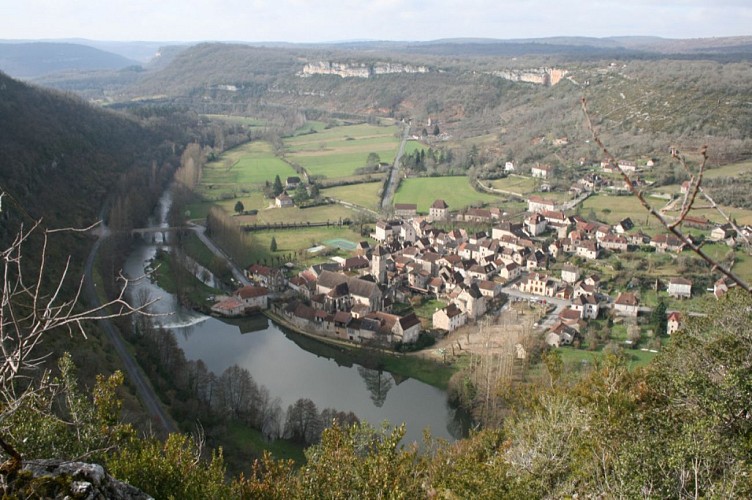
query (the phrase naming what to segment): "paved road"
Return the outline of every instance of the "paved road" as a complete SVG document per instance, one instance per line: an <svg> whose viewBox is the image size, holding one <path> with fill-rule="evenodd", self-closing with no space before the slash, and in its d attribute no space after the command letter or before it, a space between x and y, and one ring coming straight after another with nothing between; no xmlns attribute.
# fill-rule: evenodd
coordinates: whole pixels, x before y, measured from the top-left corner
<svg viewBox="0 0 752 500"><path fill-rule="evenodd" d="M202 226L191 223L189 223L190 229L194 231L199 238L204 244L213 254L227 262L230 266L234 277L238 282L245 286L251 285L253 284L246 276L242 269L234 263L234 261L209 238L205 235L206 228Z"/></svg>
<svg viewBox="0 0 752 500"><path fill-rule="evenodd" d="M391 206L398 182L400 169L400 161L403 154L406 141L408 137L410 128L409 124L405 124L402 140L396 157L390 171L390 178L383 196L381 206L382 210L387 210Z"/></svg>
<svg viewBox="0 0 752 500"><path fill-rule="evenodd" d="M135 388L137 395L143 404L153 422L168 433L179 432L172 420L163 408L159 399L150 384L147 378L129 352L120 334L109 319L102 319L99 323L112 344L121 360L128 378ZM94 244L87 258L85 266L85 296L91 307L97 307L102 304L96 291L92 273L93 265L104 237L100 237ZM104 226L99 234L104 235L108 234Z"/></svg>

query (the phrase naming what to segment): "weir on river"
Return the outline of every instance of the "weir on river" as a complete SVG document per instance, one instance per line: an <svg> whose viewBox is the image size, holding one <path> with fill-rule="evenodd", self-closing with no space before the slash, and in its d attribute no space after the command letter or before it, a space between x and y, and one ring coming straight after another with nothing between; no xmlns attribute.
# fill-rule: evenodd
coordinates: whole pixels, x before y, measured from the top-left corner
<svg viewBox="0 0 752 500"><path fill-rule="evenodd" d="M353 412L360 418L378 427L384 420L393 425L406 424L406 442L421 441L423 430L429 428L433 436L452 440L463 436L467 429L467 421L447 404L446 392L414 379L408 379L357 364L340 349L286 330L261 316L240 320L224 321L181 308L174 297L147 280L141 280L132 290L136 295L144 287L151 298L159 298L154 312L171 313L159 319L162 325L173 332L188 359L202 359L210 370L219 375L234 363L249 371L256 383L266 386L273 398L280 398L283 410L300 398L310 398L320 410L327 408ZM125 272L131 276L141 276L158 248L143 242L136 246L126 263ZM161 202L159 214L166 214L170 199L167 192Z"/></svg>

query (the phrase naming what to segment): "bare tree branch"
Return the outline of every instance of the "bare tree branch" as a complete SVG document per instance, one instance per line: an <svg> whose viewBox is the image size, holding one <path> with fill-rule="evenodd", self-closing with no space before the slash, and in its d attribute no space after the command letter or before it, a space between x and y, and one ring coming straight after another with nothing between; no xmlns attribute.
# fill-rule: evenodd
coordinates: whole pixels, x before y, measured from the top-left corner
<svg viewBox="0 0 752 500"><path fill-rule="evenodd" d="M604 144L593 125L587 105L587 100L583 97L580 102L586 122L594 142L600 147L610 166L618 171L624 180L628 189L640 202L645 209L653 216L669 231L679 238L686 247L690 249L706 261L712 269L716 269L748 292L752 291L749 285L735 273L718 262L710 256L698 245L682 232L680 226L693 206L697 193L701 191L702 177L707 160L707 147L703 146L702 151L703 159L699 173L696 177L690 174L692 187L685 197L680 216L675 223L669 221L647 201L642 191L637 189L628 175L619 165L617 160ZM684 168L689 172L688 167L683 163Z"/></svg>
<svg viewBox="0 0 752 500"><path fill-rule="evenodd" d="M155 300L143 302L135 307L126 300L126 292L132 281L120 275L119 280L120 284L118 296L106 303L88 309L80 305L84 282L83 276L75 286L71 297L62 296L69 287L71 268L71 258L67 259L58 276L53 279L52 286L46 285L53 273L47 268L49 236L54 233L83 231L76 229L41 230L41 220L37 220L29 229L22 225L11 244L0 252L2 271L2 295L0 299L0 391L5 392L6 397L15 398L16 381L28 376L28 372L38 368L49 354L37 354L37 349L49 333L60 330L69 334L79 333L86 338L85 322L136 314L153 315L147 310ZM41 234L42 250L36 264L24 259L24 252L31 237L34 233ZM24 274L33 269L31 278Z"/></svg>

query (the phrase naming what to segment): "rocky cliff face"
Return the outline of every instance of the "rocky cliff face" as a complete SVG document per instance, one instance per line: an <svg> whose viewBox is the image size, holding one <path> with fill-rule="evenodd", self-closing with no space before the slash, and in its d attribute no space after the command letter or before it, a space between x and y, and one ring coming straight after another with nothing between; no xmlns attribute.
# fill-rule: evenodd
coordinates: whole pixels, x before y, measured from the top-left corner
<svg viewBox="0 0 752 500"><path fill-rule="evenodd" d="M115 479L107 473L101 465L78 462L69 462L58 460L30 460L25 462L22 468L3 477L4 497L21 498L90 499L115 499L154 500L149 495L134 487Z"/></svg>
<svg viewBox="0 0 752 500"><path fill-rule="evenodd" d="M371 64L361 63L343 63L328 61L319 61L306 64L303 69L298 75L302 77L307 77L313 75L334 75L342 77L369 78L376 75L404 73L427 73L431 70L425 66L417 66L399 63L379 62Z"/></svg>
<svg viewBox="0 0 752 500"><path fill-rule="evenodd" d="M492 73L494 75L511 81L532 83L541 85L550 86L556 85L567 74L566 70L555 68L532 68L534 69L512 70L499 70Z"/></svg>

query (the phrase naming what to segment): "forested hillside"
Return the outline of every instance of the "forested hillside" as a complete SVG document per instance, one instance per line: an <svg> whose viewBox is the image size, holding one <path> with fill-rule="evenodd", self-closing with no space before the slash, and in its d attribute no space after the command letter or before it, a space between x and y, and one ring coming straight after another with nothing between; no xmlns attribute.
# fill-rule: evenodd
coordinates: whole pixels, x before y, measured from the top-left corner
<svg viewBox="0 0 752 500"><path fill-rule="evenodd" d="M17 78L32 78L47 74L64 71L76 71L105 70L120 69L136 63L132 60L116 54L81 44L53 42L36 42L34 43L0 43L0 70Z"/></svg>
<svg viewBox="0 0 752 500"><path fill-rule="evenodd" d="M171 158L172 150L168 144L161 151L159 147L164 139L157 133L144 127L134 119L94 107L73 96L30 86L0 74L0 175L3 191L7 194L5 216L11 216L11 198L33 219L44 217L49 228L63 225L84 226L96 221L105 200L116 195L118 185L126 175L138 176L155 168L154 176L165 179L159 172Z"/></svg>
<svg viewBox="0 0 752 500"><path fill-rule="evenodd" d="M478 47L494 47L498 44L445 43L469 52L456 55L439 44L424 44L425 54L413 46L347 47L316 47L266 48L241 45L203 44L184 50L165 68L144 74L137 84L122 89L125 97L181 103L200 112L262 116L269 113L303 113L316 118L322 113L363 117L389 116L414 120L418 131L429 117L449 136L448 146L465 148L464 140L473 138L487 164L510 159L522 165L538 161L564 165L597 158L598 151L589 145L583 129L579 99L586 96L603 135L617 155L654 156L665 154L669 147L708 144L716 162L728 162L747 157L752 151L748 138L752 130L749 82L752 70L742 57L724 63L709 55L668 55L655 53L631 59L625 53L584 55L572 50L559 52L553 44L533 44L538 48L518 57L480 53ZM520 72L539 73L548 68L564 74L553 86L513 81L504 75ZM341 66L344 75L372 68L370 77L302 73L308 64ZM377 66L420 66L424 72L378 73Z"/></svg>
<svg viewBox="0 0 752 500"><path fill-rule="evenodd" d="M104 217L114 227L124 229L147 218L172 173L182 144L169 139L167 128L157 128L158 120L153 118L151 126L144 120L95 107L74 96L28 85L0 74L0 246L3 250L6 286L10 287L17 275L13 265L17 257L11 245L23 227L26 232L38 221L40 226L24 242L21 261L27 285L36 281L36 274L42 268L54 270L42 274L40 293L51 296L66 267L68 274L60 293L72 298L83 272L84 262L95 238L81 233L57 232L50 235L44 258L42 254L44 232L64 228L86 228ZM50 335L45 339L44 352L69 350L81 365L87 385L93 382L96 373L113 369L113 358L106 355L108 347L92 325L89 342L83 342L83 336ZM112 292L130 236L105 249L100 283ZM4 318L3 327L6 334L8 325Z"/></svg>

